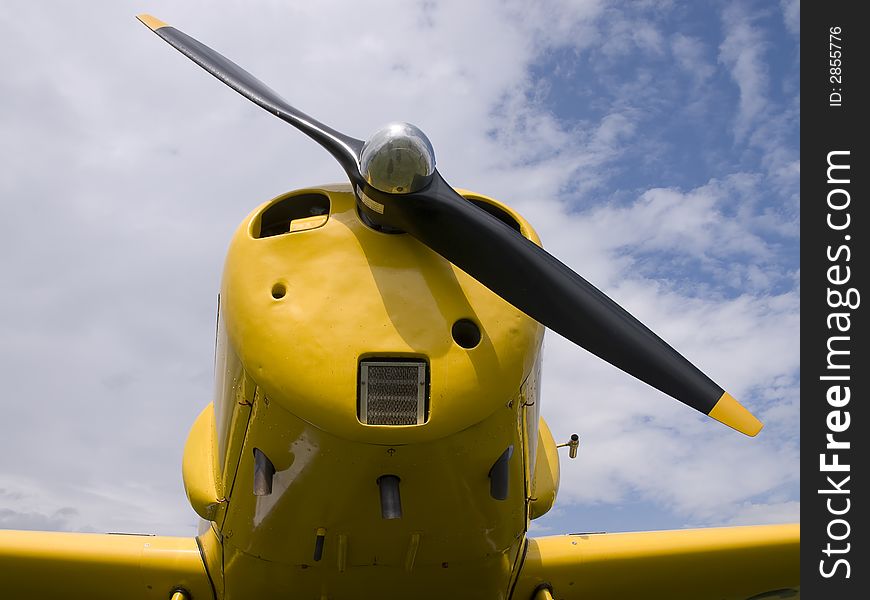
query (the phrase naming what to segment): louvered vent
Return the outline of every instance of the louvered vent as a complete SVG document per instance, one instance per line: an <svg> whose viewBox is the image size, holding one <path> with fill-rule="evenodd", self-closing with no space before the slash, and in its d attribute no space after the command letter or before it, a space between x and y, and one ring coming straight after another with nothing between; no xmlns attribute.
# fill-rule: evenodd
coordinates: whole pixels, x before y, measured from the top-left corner
<svg viewBox="0 0 870 600"><path fill-rule="evenodd" d="M421 360L407 361L369 359L360 362L359 391L359 419L363 424L396 426L421 424L427 421L427 374L428 366L426 362Z"/></svg>

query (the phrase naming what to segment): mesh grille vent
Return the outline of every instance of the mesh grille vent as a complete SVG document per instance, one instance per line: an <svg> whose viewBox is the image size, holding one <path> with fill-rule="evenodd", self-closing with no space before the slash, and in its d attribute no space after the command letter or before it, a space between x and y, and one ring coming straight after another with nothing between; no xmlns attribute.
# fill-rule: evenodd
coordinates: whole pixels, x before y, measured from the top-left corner
<svg viewBox="0 0 870 600"><path fill-rule="evenodd" d="M391 361L367 360L360 363L359 417L361 422L370 425L416 425L426 422L426 379L427 364L423 361Z"/></svg>

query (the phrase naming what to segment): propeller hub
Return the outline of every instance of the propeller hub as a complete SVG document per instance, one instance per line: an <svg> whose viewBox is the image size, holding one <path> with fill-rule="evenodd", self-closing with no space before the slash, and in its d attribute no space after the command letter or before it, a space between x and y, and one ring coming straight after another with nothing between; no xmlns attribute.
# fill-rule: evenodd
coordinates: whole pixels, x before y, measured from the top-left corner
<svg viewBox="0 0 870 600"><path fill-rule="evenodd" d="M365 180L373 187L380 191L393 194L406 194L420 190L428 184L435 169L435 160L434 151L428 138L417 126L403 122L396 122L388 125L374 133L364 145L360 157L360 171Z"/></svg>

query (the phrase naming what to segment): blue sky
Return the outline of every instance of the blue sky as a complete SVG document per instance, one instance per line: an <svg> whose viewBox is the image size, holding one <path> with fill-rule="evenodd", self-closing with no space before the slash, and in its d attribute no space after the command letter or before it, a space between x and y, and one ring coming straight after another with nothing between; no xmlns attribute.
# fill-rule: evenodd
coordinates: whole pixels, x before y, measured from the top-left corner
<svg viewBox="0 0 870 600"><path fill-rule="evenodd" d="M710 199L716 217L703 221L707 235L717 236L716 223L728 227L737 222L748 243L719 248L701 242L697 252L687 251L687 245L631 235L614 244L614 251L630 259L632 276L648 278L686 298L728 301L753 295L757 298L787 297L797 290L799 269L798 204L799 106L799 40L789 4L755 3L641 3L607 7L599 24L597 37L579 47L571 44L548 47L529 67L529 101L550 114L563 130L583 132L611 117L618 135L625 136L617 158L595 173L599 178L585 186L569 179L561 193L568 212L590 220L607 211L627 217L641 208L639 199L699 192L672 205L677 208ZM583 502L576 511L560 510L538 524L543 530L564 531L582 521L581 530L619 530L641 528L654 521L656 527L680 527L692 522L664 503L653 501L629 484L616 503ZM796 478L754 498L762 503L775 496L798 501ZM670 218L669 212L643 211L650 220L637 219L637 226L655 228L657 217ZM769 381L760 382L749 392L760 397L770 393ZM780 434L795 443L797 431ZM667 236L681 237L678 226ZM785 376L794 382L795 371ZM575 178L583 183L582 171Z"/></svg>
<svg viewBox="0 0 870 600"><path fill-rule="evenodd" d="M58 3L13 1L0 17L4 29L0 169L0 278L0 374L6 384L0 454L0 527L193 534L196 521L179 483L181 450L189 425L211 396L214 307L226 245L235 226L256 204L290 189L344 179L338 165L308 140L219 84L143 28L132 16L146 10L217 49L248 69L301 109L360 139L392 120L413 121L431 137L441 173L454 185L494 196L516 208L537 228L548 249L631 311L761 417L767 427L751 440L709 421L548 332L545 342L543 414L560 440L577 431L583 440L579 459L562 463L562 487L555 511L533 524L533 534L796 521L799 510L799 2L541 1L319 3L253 2L94 2L86 15Z"/></svg>
<svg viewBox="0 0 870 600"><path fill-rule="evenodd" d="M798 41L788 30L778 7L768 2L727 5L723 3L679 3L663 11L660 6L639 4L631 10L619 9L597 43L582 50L567 45L546 50L531 66L532 100L555 117L563 128L581 130L609 115L625 118L632 140L622 148L618 160L608 164L605 181L600 181L594 199L565 190L574 210L580 211L602 201L618 205L630 204L647 189L665 187L692 189L737 173L756 176L750 194L765 198L761 209L773 212L792 225L796 222L795 181L783 186L767 171L798 160L799 132L797 121L799 80ZM638 255L651 276L685 281L686 288L697 287L699 276L704 272L693 258L651 252ZM786 236L775 230L762 232L779 265L792 272L798 268L798 239L791 230ZM765 122L791 110L790 119L772 132L778 149L786 155L775 159L768 155L770 140L754 140L753 136L768 136L774 125ZM733 191L716 205L723 215L734 218L748 200ZM715 286L718 293L739 293L740 287L709 277L699 277L707 285ZM626 44L616 40L628 36ZM737 76L738 68L748 72Z"/></svg>

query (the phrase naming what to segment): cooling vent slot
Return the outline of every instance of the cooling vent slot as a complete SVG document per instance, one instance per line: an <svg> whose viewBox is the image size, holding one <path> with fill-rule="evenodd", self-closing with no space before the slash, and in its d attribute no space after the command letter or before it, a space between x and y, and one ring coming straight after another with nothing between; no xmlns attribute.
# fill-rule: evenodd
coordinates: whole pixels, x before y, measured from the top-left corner
<svg viewBox="0 0 870 600"><path fill-rule="evenodd" d="M424 424L428 418L428 363L423 360L377 359L368 359L360 362L358 393L358 417L361 423L372 425L402 426Z"/></svg>
<svg viewBox="0 0 870 600"><path fill-rule="evenodd" d="M520 225L513 216L498 206L477 198L471 197L466 199L473 204L501 221L518 232L522 233Z"/></svg>
<svg viewBox="0 0 870 600"><path fill-rule="evenodd" d="M254 238L265 238L300 231L304 231L317 228L325 224L328 218L330 209L330 202L327 195L316 193L304 193L286 197L274 203L264 210L260 218L259 232L255 232Z"/></svg>

